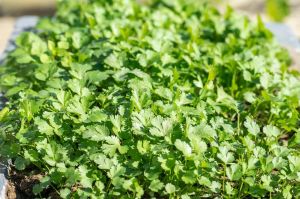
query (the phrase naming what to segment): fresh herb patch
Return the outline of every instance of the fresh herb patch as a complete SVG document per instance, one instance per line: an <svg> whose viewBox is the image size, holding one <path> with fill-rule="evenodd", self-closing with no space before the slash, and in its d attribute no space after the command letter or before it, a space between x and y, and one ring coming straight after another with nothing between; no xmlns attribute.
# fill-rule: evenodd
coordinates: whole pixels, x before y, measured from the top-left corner
<svg viewBox="0 0 300 199"><path fill-rule="evenodd" d="M142 5L133 0L99 1L66 1L60 1L56 17L41 20L36 28L36 33L28 32L21 35L16 41L17 47L8 57L1 69L0 87L9 101L0 113L1 143L1 155L13 159L15 168L21 171L33 165L44 176L32 190L38 195L50 187L56 190L62 198L240 198L262 197L283 198L300 198L300 143L299 120L300 86L299 72L289 71L290 60L286 51L278 46L259 18L256 24L236 14L229 8L223 16L215 9L206 4L180 0L164 1L154 1Z"/></svg>

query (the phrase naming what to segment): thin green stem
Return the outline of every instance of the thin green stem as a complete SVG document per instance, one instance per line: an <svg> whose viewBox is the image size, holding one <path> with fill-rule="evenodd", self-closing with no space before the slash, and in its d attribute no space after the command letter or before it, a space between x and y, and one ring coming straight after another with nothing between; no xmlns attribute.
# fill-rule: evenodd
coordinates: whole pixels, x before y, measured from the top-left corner
<svg viewBox="0 0 300 199"><path fill-rule="evenodd" d="M222 188L223 192L224 194L225 192L225 185L226 171L226 164L224 164L223 178Z"/></svg>

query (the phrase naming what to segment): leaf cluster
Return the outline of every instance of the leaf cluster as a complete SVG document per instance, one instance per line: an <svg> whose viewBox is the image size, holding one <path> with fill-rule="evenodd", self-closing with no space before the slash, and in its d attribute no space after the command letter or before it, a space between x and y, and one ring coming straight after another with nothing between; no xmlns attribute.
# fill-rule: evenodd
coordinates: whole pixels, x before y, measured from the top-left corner
<svg viewBox="0 0 300 199"><path fill-rule="evenodd" d="M0 70L0 87L8 101L0 113L0 137L1 155L13 159L15 168L21 170L32 165L45 176L33 190L37 195L50 186L55 188L62 198L251 198L261 198L266 197L291 199L300 197L300 131L299 124L300 88L299 73L288 71L290 61L286 51L277 44L260 19L255 23L229 9L223 15L211 6L196 1L176 0L158 0L142 4L132 0L61 0L55 17L40 20L34 32L24 32L16 41L16 49L9 54Z"/></svg>

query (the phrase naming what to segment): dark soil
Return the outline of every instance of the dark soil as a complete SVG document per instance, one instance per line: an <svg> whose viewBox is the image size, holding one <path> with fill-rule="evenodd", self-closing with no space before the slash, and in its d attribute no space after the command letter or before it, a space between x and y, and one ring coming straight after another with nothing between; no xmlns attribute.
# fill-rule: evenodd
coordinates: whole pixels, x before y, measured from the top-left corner
<svg viewBox="0 0 300 199"><path fill-rule="evenodd" d="M30 170L18 171L12 169L9 174L8 179L9 181L7 191L7 199L26 199L43 198L58 199L60 198L53 188L49 187L49 188L44 190L39 196L36 195L32 192L33 186L39 183L39 181L43 176L42 174L35 171Z"/></svg>

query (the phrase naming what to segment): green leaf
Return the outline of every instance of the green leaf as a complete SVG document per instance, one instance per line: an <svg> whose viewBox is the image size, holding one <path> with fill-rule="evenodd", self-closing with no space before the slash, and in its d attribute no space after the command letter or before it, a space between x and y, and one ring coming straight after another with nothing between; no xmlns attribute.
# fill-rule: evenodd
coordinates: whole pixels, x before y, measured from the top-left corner
<svg viewBox="0 0 300 199"><path fill-rule="evenodd" d="M211 186L211 182L207 177L203 176L201 176L200 179L198 179L199 184L202 185L207 186L205 187L210 187Z"/></svg>
<svg viewBox="0 0 300 199"><path fill-rule="evenodd" d="M14 165L17 170L24 170L26 167L28 163L28 161L21 157L17 157L14 162Z"/></svg>
<svg viewBox="0 0 300 199"><path fill-rule="evenodd" d="M174 144L177 149L182 152L185 157L190 157L192 154L192 149L189 144L185 142L178 139L177 139Z"/></svg>
<svg viewBox="0 0 300 199"><path fill-rule="evenodd" d="M247 102L252 103L256 101L256 95L252 92L248 92L244 93L244 98Z"/></svg>
<svg viewBox="0 0 300 199"><path fill-rule="evenodd" d="M58 48L66 50L70 48L68 47L70 47L68 42L66 41L59 41L57 44Z"/></svg>
<svg viewBox="0 0 300 199"><path fill-rule="evenodd" d="M172 130L173 126L172 122L169 118L165 119L160 116L156 117L151 120L151 124L154 126L149 130L151 135L159 137L161 137L165 136Z"/></svg>
<svg viewBox="0 0 300 199"><path fill-rule="evenodd" d="M115 54L111 54L105 59L104 63L113 68L120 69L123 65L122 61L119 59L118 58Z"/></svg>
<svg viewBox="0 0 300 199"><path fill-rule="evenodd" d="M234 161L234 157L232 152L229 152L229 148L226 146L223 146L219 147L220 154L219 152L217 155L217 156L220 160L226 164L230 163Z"/></svg>
<svg viewBox="0 0 300 199"><path fill-rule="evenodd" d="M138 153L145 154L150 150L150 141L146 140L141 141L140 139L137 143L137 150L140 152Z"/></svg>
<svg viewBox="0 0 300 199"><path fill-rule="evenodd" d="M261 188L262 188L270 192L274 191L273 190L273 187L271 185L272 179L271 181L271 176L263 175L261 178L262 182L261 186L260 184Z"/></svg>
<svg viewBox="0 0 300 199"><path fill-rule="evenodd" d="M267 137L278 137L280 135L280 131L277 127L270 125L268 125L263 128L264 135L265 133Z"/></svg>
<svg viewBox="0 0 300 199"><path fill-rule="evenodd" d="M97 123L99 123L107 120L108 116L102 111L98 109L93 109L90 113L88 118L89 120L89 121Z"/></svg>
<svg viewBox="0 0 300 199"><path fill-rule="evenodd" d="M170 101L173 99L173 94L171 90L167 88L161 87L157 88L154 92L161 97Z"/></svg>
<svg viewBox="0 0 300 199"><path fill-rule="evenodd" d="M165 189L168 194L171 194L176 192L176 188L173 184L169 183L168 182L165 186Z"/></svg>
<svg viewBox="0 0 300 199"><path fill-rule="evenodd" d="M122 176L124 174L125 174L126 169L122 166L120 165L116 165L118 166L112 166L109 171L108 173L108 177L111 179L112 179Z"/></svg>
<svg viewBox="0 0 300 199"><path fill-rule="evenodd" d="M156 192L160 191L164 186L164 185L160 180L156 179L156 180L151 181L149 188L151 191Z"/></svg>
<svg viewBox="0 0 300 199"><path fill-rule="evenodd" d="M35 195L39 194L51 184L51 180L49 176L45 176L47 177L42 177L44 178L40 179L40 183L39 184L35 184L33 188L33 192Z"/></svg>
<svg viewBox="0 0 300 199"><path fill-rule="evenodd" d="M50 126L48 122L40 118L36 118L34 122L35 124L38 128L39 132L48 136L50 136L54 134L54 128L51 126Z"/></svg>
<svg viewBox="0 0 300 199"><path fill-rule="evenodd" d="M75 48L78 49L81 47L81 39L82 41L81 36L82 38L81 32L75 32L74 34L73 32L72 38L72 42L74 43L72 43Z"/></svg>
<svg viewBox="0 0 300 199"><path fill-rule="evenodd" d="M187 184L193 184L197 181L196 174L195 176L194 171L187 171L182 177L181 179Z"/></svg>
<svg viewBox="0 0 300 199"><path fill-rule="evenodd" d="M234 195L234 190L232 186L231 187L230 183L226 182L225 189L227 194L230 195Z"/></svg>
<svg viewBox="0 0 300 199"><path fill-rule="evenodd" d="M221 87L217 89L217 96L218 96L216 100L218 102L226 106L235 110L237 110L237 103L234 99L234 98L227 94L222 87Z"/></svg>
<svg viewBox="0 0 300 199"><path fill-rule="evenodd" d="M40 57L40 61L44 64L50 64L51 62L50 57L46 54L41 54Z"/></svg>
<svg viewBox="0 0 300 199"><path fill-rule="evenodd" d="M219 182L213 181L212 182L210 188L214 193L216 193L220 192L221 184Z"/></svg>
<svg viewBox="0 0 300 199"><path fill-rule="evenodd" d="M262 86L264 89L268 89L271 84L271 75L270 77L269 73L263 73L261 77L260 78L260 82Z"/></svg>
<svg viewBox="0 0 300 199"><path fill-rule="evenodd" d="M36 39L38 40L33 41L31 49L31 54L34 55L40 55L45 52L47 47L45 43L41 40Z"/></svg>
<svg viewBox="0 0 300 199"><path fill-rule="evenodd" d="M63 188L65 189L61 189L59 193L62 198L69 198L70 194L71 194L71 190L67 188Z"/></svg>
<svg viewBox="0 0 300 199"><path fill-rule="evenodd" d="M240 165L236 164L231 164L230 167L227 167L226 170L227 177L232 181L234 181L239 180L242 176L242 171Z"/></svg>
<svg viewBox="0 0 300 199"><path fill-rule="evenodd" d="M108 155L112 157L113 156L114 156L117 150L121 145L120 144L120 140L115 136L108 136L104 138L107 144L103 144L102 147L103 152Z"/></svg>
<svg viewBox="0 0 300 199"><path fill-rule="evenodd" d="M294 196L290 193L292 186L288 185L287 185L283 191L283 197L286 199L292 199L293 197Z"/></svg>
<svg viewBox="0 0 300 199"><path fill-rule="evenodd" d="M7 116L9 112L9 108L5 107L0 111L0 122Z"/></svg>
<svg viewBox="0 0 300 199"><path fill-rule="evenodd" d="M100 141L105 140L108 135L109 135L109 129L107 127L99 125L95 126L90 127L83 132L82 136L84 139L88 139L94 141Z"/></svg>
<svg viewBox="0 0 300 199"><path fill-rule="evenodd" d="M109 78L110 77L108 73L108 72L92 71L90 71L86 73L86 77L89 82L93 84L100 85L101 82Z"/></svg>
<svg viewBox="0 0 300 199"><path fill-rule="evenodd" d="M244 121L244 125L247 129L249 133L255 136L256 136L260 133L260 129L257 123L252 119L250 118L252 117L247 117L245 123Z"/></svg>
<svg viewBox="0 0 300 199"><path fill-rule="evenodd" d="M103 154L95 154L90 157L97 165L99 169L103 169L108 170L112 167L114 163L113 160L112 160L108 158Z"/></svg>

